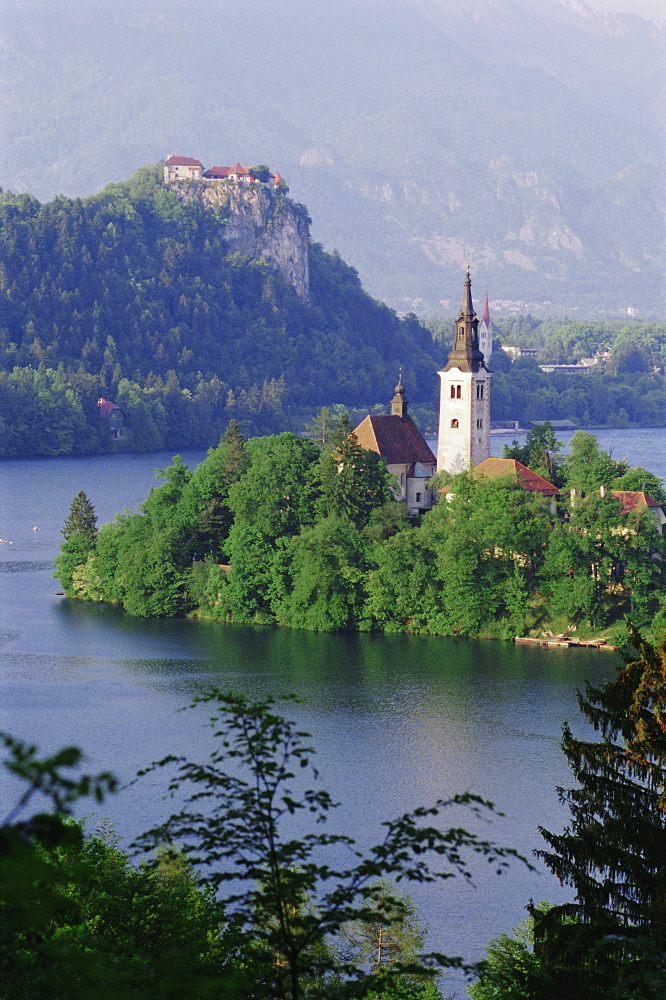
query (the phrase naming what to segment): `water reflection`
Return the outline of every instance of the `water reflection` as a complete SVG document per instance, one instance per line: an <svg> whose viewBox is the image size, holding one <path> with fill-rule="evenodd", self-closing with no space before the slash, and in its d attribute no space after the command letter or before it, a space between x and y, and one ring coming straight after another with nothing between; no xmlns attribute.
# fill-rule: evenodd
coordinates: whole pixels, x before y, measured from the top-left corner
<svg viewBox="0 0 666 1000"><path fill-rule="evenodd" d="M129 484L139 500L153 480L156 456L117 456L110 462L104 459L4 463L0 516L2 537L16 537L16 545L0 550L0 728L35 741L48 750L73 742L86 750L89 769L111 768L126 782L145 764L170 752L204 759L211 748L206 711L180 712L195 694L211 684L255 697L295 692L302 702L287 709L314 737L323 784L341 803L335 825L367 845L380 837L382 820L456 791L469 790L493 800L507 815L478 831L529 853L539 843L537 824L557 830L567 816L558 805L555 786L570 781L558 744L563 719L581 729L574 690L587 678L598 683L613 670L614 656L585 650L534 649L509 643L464 641L418 636L345 635L327 636L287 629L255 628L200 622L131 619L112 607L83 604L56 597L49 559L57 552L60 527L72 496L82 487L101 508L102 520L134 502L121 496ZM563 891L548 874L517 869L499 881L482 867L475 890L456 882L414 893L431 925L433 947L477 956L490 937L522 921L528 898L563 899ZM122 836L129 840L168 813L160 778L151 775L143 784L130 786L103 807ZM3 798L9 794L6 779L1 777Z"/></svg>

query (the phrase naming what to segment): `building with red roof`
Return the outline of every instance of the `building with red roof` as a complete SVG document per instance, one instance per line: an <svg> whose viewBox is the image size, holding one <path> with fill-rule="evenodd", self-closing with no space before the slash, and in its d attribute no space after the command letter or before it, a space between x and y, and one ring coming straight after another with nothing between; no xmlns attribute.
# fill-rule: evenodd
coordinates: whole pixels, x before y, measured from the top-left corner
<svg viewBox="0 0 666 1000"><path fill-rule="evenodd" d="M543 477L534 472L517 460L506 458L489 457L477 465L473 471L475 475L484 475L493 479L508 477L524 489L530 492L539 494L548 500L551 511L555 512L556 499L560 491L551 483Z"/></svg>
<svg viewBox="0 0 666 1000"><path fill-rule="evenodd" d="M189 157L180 156L171 154L166 160L164 167L164 183L179 180L196 180L202 178L203 166L200 161Z"/></svg>
<svg viewBox="0 0 666 1000"><path fill-rule="evenodd" d="M270 189L281 187L285 182L279 173L273 174L269 172L264 182L252 174L251 169L243 166L238 161L231 167L215 165L205 170L200 161L189 157L170 155L165 162L164 169L164 183L183 180L195 180L214 181L225 180L253 184L261 184Z"/></svg>
<svg viewBox="0 0 666 1000"><path fill-rule="evenodd" d="M360 446L376 453L386 459L389 472L396 477L395 498L406 503L410 515L420 514L433 506L433 493L428 484L436 469L436 458L408 413L408 402L406 398L401 374L391 404L391 414L373 414L366 416L356 428L354 433Z"/></svg>
<svg viewBox="0 0 666 1000"><path fill-rule="evenodd" d="M100 397L96 405L99 418L106 421L108 425L110 435L113 440L122 440L126 435L126 430L124 426L125 416L123 410L115 403Z"/></svg>
<svg viewBox="0 0 666 1000"><path fill-rule="evenodd" d="M231 171L231 168L219 166L212 166L203 172L202 177L206 180L221 180L228 179Z"/></svg>
<svg viewBox="0 0 666 1000"><path fill-rule="evenodd" d="M625 516L631 514L639 514L647 510L652 514L659 533L663 535L663 528L666 523L666 515L660 503L656 501L643 491L608 490L603 486L592 494L603 497L610 497L619 503L621 513Z"/></svg>

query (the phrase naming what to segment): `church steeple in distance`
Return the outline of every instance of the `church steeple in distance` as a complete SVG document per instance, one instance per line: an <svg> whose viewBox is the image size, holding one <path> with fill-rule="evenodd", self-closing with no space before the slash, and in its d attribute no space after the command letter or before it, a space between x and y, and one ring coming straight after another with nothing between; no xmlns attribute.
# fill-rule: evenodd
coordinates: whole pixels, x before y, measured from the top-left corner
<svg viewBox="0 0 666 1000"><path fill-rule="evenodd" d="M400 369L398 382L394 390L395 394L391 401L391 414L396 415L403 419L408 416L408 401L405 397L405 389L402 380L402 369Z"/></svg>
<svg viewBox="0 0 666 1000"><path fill-rule="evenodd" d="M488 293L486 290L485 297L484 308L482 320L478 330L479 347L484 357L484 363L487 365L491 357L493 349L493 332L492 323L490 319Z"/></svg>
<svg viewBox="0 0 666 1000"><path fill-rule="evenodd" d="M455 368L463 372L476 373L485 369L484 358L479 346L478 329L478 320L474 311L472 299L470 270L468 264L465 279L461 309L456 322L456 334L453 348L449 354L445 371Z"/></svg>

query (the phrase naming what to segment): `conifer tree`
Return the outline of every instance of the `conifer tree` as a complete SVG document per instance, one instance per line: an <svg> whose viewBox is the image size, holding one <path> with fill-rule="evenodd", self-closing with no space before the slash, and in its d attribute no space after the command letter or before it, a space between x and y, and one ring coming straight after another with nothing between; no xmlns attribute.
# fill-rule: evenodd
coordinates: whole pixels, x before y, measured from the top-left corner
<svg viewBox="0 0 666 1000"><path fill-rule="evenodd" d="M600 688L588 686L579 701L582 712L602 737L594 743L577 738L565 724L562 747L579 785L573 789L559 789L560 800L571 809L571 822L561 835L540 830L552 850L538 852L557 877L576 891L575 906L556 907L535 923L535 945L545 961L553 961L562 971L559 989L578 983L579 996L662 998L666 991L666 965L662 948L666 923L666 640L654 648L632 629L630 638L639 655L634 660L628 656L617 677ZM583 979L592 976L595 982L584 992Z"/></svg>
<svg viewBox="0 0 666 1000"><path fill-rule="evenodd" d="M329 437L329 446L330 450L334 450L341 445L348 437L354 433L354 426L346 409L338 419L332 432Z"/></svg>
<svg viewBox="0 0 666 1000"><path fill-rule="evenodd" d="M238 423L235 419L231 419L221 439L220 443L223 447L220 465L220 477L224 486L228 488L232 483L237 481L246 464L245 447L246 440Z"/></svg>
<svg viewBox="0 0 666 1000"><path fill-rule="evenodd" d="M97 536L97 519L94 508L85 493L82 489L73 499L71 503L69 513L65 520L61 532L67 542L75 535L81 535L89 541L94 544Z"/></svg>
<svg viewBox="0 0 666 1000"><path fill-rule="evenodd" d="M307 433L317 445L322 450L328 447L331 438L335 431L336 423L335 417L328 407L323 407L313 418L311 422L305 424L305 429Z"/></svg>
<svg viewBox="0 0 666 1000"><path fill-rule="evenodd" d="M54 576L58 578L65 594L70 597L78 596L73 580L73 576L77 569L85 565L90 555L94 553L97 537L97 520L94 509L84 491L80 491L72 501L69 512L61 530L65 540L58 556L54 559L55 569Z"/></svg>

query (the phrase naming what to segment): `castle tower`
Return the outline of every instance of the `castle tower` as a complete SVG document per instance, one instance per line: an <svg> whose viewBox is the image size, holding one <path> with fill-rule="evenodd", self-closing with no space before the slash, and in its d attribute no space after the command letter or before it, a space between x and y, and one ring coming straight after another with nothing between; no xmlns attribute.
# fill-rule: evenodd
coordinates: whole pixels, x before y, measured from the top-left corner
<svg viewBox="0 0 666 1000"><path fill-rule="evenodd" d="M484 360L487 364L491 358L493 347L493 331L489 313L488 294L486 290L483 316L481 324L479 326L479 348L484 356Z"/></svg>
<svg viewBox="0 0 666 1000"><path fill-rule="evenodd" d="M456 323L455 341L444 369L438 373L441 379L437 469L457 473L475 466L490 456L490 375L486 369L478 338L478 320L473 308L469 267L465 278L462 305Z"/></svg>

